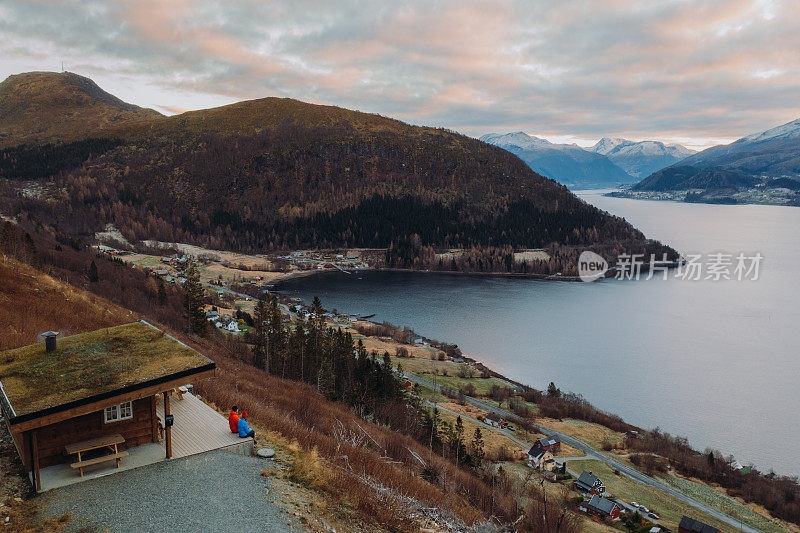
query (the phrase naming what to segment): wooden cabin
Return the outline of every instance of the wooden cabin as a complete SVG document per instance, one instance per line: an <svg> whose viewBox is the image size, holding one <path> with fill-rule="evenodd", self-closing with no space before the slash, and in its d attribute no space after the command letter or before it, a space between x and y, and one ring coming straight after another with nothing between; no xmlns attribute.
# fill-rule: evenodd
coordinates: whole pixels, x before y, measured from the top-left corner
<svg viewBox="0 0 800 533"><path fill-rule="evenodd" d="M40 468L68 462L82 476L84 467L108 461L110 467L125 460L127 449L147 443L158 442L163 431L167 459L172 456L170 394L182 386L212 376L216 363L145 321L140 321L56 339L56 332L47 332L47 342L0 352L0 407L19 454L37 490L41 489ZM155 410L159 397L163 399L164 420L159 420Z"/></svg>

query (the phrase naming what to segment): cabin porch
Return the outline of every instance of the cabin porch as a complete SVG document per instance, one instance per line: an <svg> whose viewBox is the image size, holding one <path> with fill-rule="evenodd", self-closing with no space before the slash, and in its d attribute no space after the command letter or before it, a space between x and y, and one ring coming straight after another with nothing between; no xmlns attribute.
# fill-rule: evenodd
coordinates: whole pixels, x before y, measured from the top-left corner
<svg viewBox="0 0 800 533"><path fill-rule="evenodd" d="M225 449L234 453L249 455L253 453L253 439L243 439L230 432L227 419L192 394L188 392L180 398L173 396L169 399L169 411L174 417L174 424L171 429L172 458L184 457L217 449ZM127 448L128 456L122 459L119 468L112 462L105 462L83 468L83 477L67 463L58 464L40 469L41 491L47 490L152 464L165 460L167 456L166 438L162 438L156 443L148 443ZM165 421L163 394L156 407L156 411L160 420Z"/></svg>

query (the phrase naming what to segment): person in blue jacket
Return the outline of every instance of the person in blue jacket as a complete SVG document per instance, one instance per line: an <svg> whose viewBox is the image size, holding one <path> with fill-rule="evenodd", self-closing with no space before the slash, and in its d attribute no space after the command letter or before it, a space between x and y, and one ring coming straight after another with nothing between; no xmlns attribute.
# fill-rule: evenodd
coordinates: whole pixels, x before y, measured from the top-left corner
<svg viewBox="0 0 800 533"><path fill-rule="evenodd" d="M243 411L238 423L238 433L241 438L246 438L251 437L255 442L255 434L254 430L250 429L248 425L246 420L248 416L246 411Z"/></svg>

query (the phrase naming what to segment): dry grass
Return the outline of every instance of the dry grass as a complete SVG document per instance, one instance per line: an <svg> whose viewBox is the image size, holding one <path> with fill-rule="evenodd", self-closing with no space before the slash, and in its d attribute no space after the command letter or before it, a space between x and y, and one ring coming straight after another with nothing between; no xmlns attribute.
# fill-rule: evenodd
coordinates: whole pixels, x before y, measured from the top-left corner
<svg viewBox="0 0 800 533"><path fill-rule="evenodd" d="M453 375L457 375L459 368L459 364L449 361L439 361L430 358L431 350L435 350L437 354L441 351L429 347L427 351L420 353L421 347L407 347L408 348L414 348L413 357L392 357L392 362L396 368L398 363L402 365L404 370L421 376L446 373ZM390 355L395 356L394 350L389 350Z"/></svg>
<svg viewBox="0 0 800 533"><path fill-rule="evenodd" d="M398 358L394 363L400 362L405 368L407 363L408 365L424 364L430 361L431 356L437 357L440 351L434 348L424 346L403 344L389 340L385 340L377 337L367 337L351 329L350 332L353 333L354 339L361 340L369 353L374 351L380 354L387 352L394 357L398 348L405 348L409 353L410 357L406 357ZM411 368L407 368L407 370L414 372Z"/></svg>
<svg viewBox="0 0 800 533"><path fill-rule="evenodd" d="M157 329L143 322L135 322L75 335L59 339L57 351L46 353L42 342L0 353L0 378L10 402L18 415L30 413L90 396L209 364L208 359Z"/></svg>
<svg viewBox="0 0 800 533"><path fill-rule="evenodd" d="M37 334L49 330L56 329L67 335L130 322L139 318L136 313L120 307L105 299L58 281L29 266L7 256L0 256L0 324L0 349L6 350L35 343Z"/></svg>
<svg viewBox="0 0 800 533"><path fill-rule="evenodd" d="M296 479L319 489L337 494L362 514L389 528L403 529L407 525L406 518L415 505L447 509L468 525L493 513L507 519L516 514L516 504L509 498L492 494L489 488L472 473L456 468L444 459L433 454L410 438L384 427L367 422L357 417L343 405L327 401L309 386L276 378L218 352L214 354L219 369L215 378L198 385L198 392L221 406L236 404L246 409L256 427L270 428L287 439L296 441L302 451L292 474ZM409 450L422 457L437 479L437 483L430 483L422 477L422 466ZM215 347L201 347L206 354Z"/></svg>
<svg viewBox="0 0 800 533"><path fill-rule="evenodd" d="M457 412L474 419L484 416L488 413L472 404L461 405L456 402L451 401L449 402L440 402L441 406ZM488 443L490 439L495 440L495 434L506 440L500 439L502 444L513 450L520 448L520 445L507 437L494 428L490 427L481 426L482 432L484 432L484 438ZM554 454L555 457L581 457L586 455L583 452L564 443L562 443L559 451ZM547 436L540 433L530 433L519 430L515 436L524 442L528 442L532 445L534 441ZM442 412L443 416L451 413ZM465 420L465 423L475 424ZM470 432L468 436L473 435Z"/></svg>
<svg viewBox="0 0 800 533"><path fill-rule="evenodd" d="M241 270L234 268L230 268L221 264L212 264L201 269L201 275L205 278L217 280L221 276L223 280L231 281L232 280L249 280L255 277L261 277L268 281L271 281L285 274L279 271L263 270Z"/></svg>
<svg viewBox="0 0 800 533"><path fill-rule="evenodd" d="M604 443L613 445L614 447L621 448L624 441L624 435L601 425L579 420L560 421L546 418L538 418L537 420L545 426L567 434L579 439L598 450L603 449Z"/></svg>
<svg viewBox="0 0 800 533"><path fill-rule="evenodd" d="M35 521L38 511L38 507L33 500L27 500L20 498L7 498L0 508L0 527L4 532L23 533L55 533L60 531L70 522L71 518L70 514L65 514L59 517L55 517L39 522Z"/></svg>
<svg viewBox="0 0 800 533"><path fill-rule="evenodd" d="M462 421L464 425L464 436L465 444L469 445L472 440L476 428L480 427L483 436L484 444L484 448L487 458L500 457L511 455L517 459L518 453L523 447L495 429L485 425L477 423L462 417ZM442 419L447 421L454 425L457 417L458 416L446 411L440 410L439 412Z"/></svg>

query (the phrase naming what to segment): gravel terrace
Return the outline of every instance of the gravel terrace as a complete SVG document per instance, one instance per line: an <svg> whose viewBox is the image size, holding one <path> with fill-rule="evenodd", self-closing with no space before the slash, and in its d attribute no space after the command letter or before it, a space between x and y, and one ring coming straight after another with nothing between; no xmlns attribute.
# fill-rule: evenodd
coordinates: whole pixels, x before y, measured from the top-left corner
<svg viewBox="0 0 800 533"><path fill-rule="evenodd" d="M271 494L267 479L261 475L262 469L269 468L271 461L218 450L197 455L162 462L49 491L37 498L46 516L58 516L71 512L72 518L65 531L77 531L81 529L116 532L216 531L300 531L288 523L291 518L274 503L277 495Z"/></svg>

